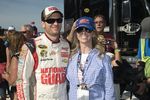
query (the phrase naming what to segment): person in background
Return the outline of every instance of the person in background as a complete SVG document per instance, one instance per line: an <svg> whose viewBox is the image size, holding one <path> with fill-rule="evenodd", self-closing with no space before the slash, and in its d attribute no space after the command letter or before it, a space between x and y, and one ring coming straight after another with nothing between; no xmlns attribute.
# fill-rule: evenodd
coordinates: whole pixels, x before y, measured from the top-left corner
<svg viewBox="0 0 150 100"><path fill-rule="evenodd" d="M146 71L145 69L145 74L148 79L150 76L150 69L148 68L150 63L150 51L149 53L150 47L149 45L150 41L150 26L149 28L150 22L150 17L147 17L143 19L141 23L141 29L142 27L141 36L139 40L138 52L137 55L138 59L142 61L147 63L146 67L147 69ZM148 81L149 84L150 82L150 80L146 80Z"/></svg>
<svg viewBox="0 0 150 100"><path fill-rule="evenodd" d="M34 39L36 37L34 27L30 24L24 24L21 28L20 32L21 31L23 33L27 40L27 42L32 41L32 39ZM34 88L35 82L34 77L31 77L30 80L30 88L29 88L31 93L32 93L34 92ZM34 93L33 95L31 94L30 96L31 98L29 99L33 99L34 97ZM33 24L33 23L32 22L32 24Z"/></svg>
<svg viewBox="0 0 150 100"><path fill-rule="evenodd" d="M29 89L30 84L30 79L33 75L35 79L35 84L34 99L39 100L67 100L66 75L66 69L70 52L70 50L68 42L64 39L61 37L60 32L62 26L63 16L62 12L60 12L60 10L54 6L49 6L45 8L44 8L41 14L41 24L45 32L40 36L36 38L34 38L35 51L32 53L27 46L28 45L23 45L22 50L20 53L18 65L18 77L16 83L18 100L30 100L31 94L32 94Z"/></svg>
<svg viewBox="0 0 150 100"><path fill-rule="evenodd" d="M106 54L110 56L112 60L112 67L113 71L115 88L116 100L120 100L120 89L121 73L121 67L118 66L116 62L117 61L121 61L120 48L119 50L118 45L117 43L113 37L112 34L108 33L104 33L104 29L106 25L106 21L104 16L102 15L96 15L94 18L95 26L96 30L96 34L98 38L99 43L99 47L102 52L106 52Z"/></svg>
<svg viewBox="0 0 150 100"><path fill-rule="evenodd" d="M23 24L25 25L21 26L21 30L20 31L24 34L27 39L35 38L34 37L34 28L29 24Z"/></svg>
<svg viewBox="0 0 150 100"><path fill-rule="evenodd" d="M67 69L67 78L69 82L70 89L69 90L69 100L116 100L114 94L114 90L113 77L112 73L111 62L110 57L106 55L103 53L99 52L99 50L95 48L96 43L97 39L96 40L95 33L94 21L91 17L87 17L85 16L78 19L77 19L75 27L73 34L74 35L73 38L74 38L72 43L76 43L76 52L74 52L69 61Z"/></svg>
<svg viewBox="0 0 150 100"><path fill-rule="evenodd" d="M147 17L143 19L141 23L141 36L139 40L138 50L137 57L139 61L137 63L138 65L140 60L141 61L145 63L144 70L144 75L146 79L144 80L143 81L143 82L139 84L140 89L138 90L139 98L141 100L149 100L150 98L150 94L149 96L150 92L150 17ZM145 91L147 92L146 95L142 95L146 92Z"/></svg>
<svg viewBox="0 0 150 100"><path fill-rule="evenodd" d="M9 36L8 34L7 39L9 44L8 47L11 58L10 65L9 65L7 70L2 74L2 77L7 80L10 86L12 86L15 82L17 78L17 70L19 53L21 52L21 48L24 43L25 43L26 39L22 33L14 31L10 31L8 32ZM13 92L10 96L11 100L15 100L17 99L16 95L17 96L15 93L17 92ZM15 89L15 87L13 88ZM15 91L17 90L13 90Z"/></svg>
<svg viewBox="0 0 150 100"><path fill-rule="evenodd" d="M8 29L8 31L15 31L17 29L13 26L9 26Z"/></svg>
<svg viewBox="0 0 150 100"><path fill-rule="evenodd" d="M38 28L36 26L34 21L33 21L29 24L33 27L34 33L33 31L34 37L36 37L38 36Z"/></svg>
<svg viewBox="0 0 150 100"><path fill-rule="evenodd" d="M8 46L9 46L9 44L7 40L7 36L8 37L17 30L16 29L14 26L9 26L7 32L6 33L6 37L5 44L9 52L9 59L10 57L9 61L11 61L11 56L10 51L11 51ZM9 94L11 99L16 98L15 94L16 96L16 87L14 83L13 85L9 86ZM7 69L10 69L8 67L10 66L7 66Z"/></svg>
<svg viewBox="0 0 150 100"><path fill-rule="evenodd" d="M3 77L2 79L2 73L7 70L10 63L10 60L9 51L6 45L5 44L5 37L6 37L3 30L2 32L1 30L0 37L0 99L2 100L6 100L6 90L9 95L9 85L7 81L7 79L6 81Z"/></svg>

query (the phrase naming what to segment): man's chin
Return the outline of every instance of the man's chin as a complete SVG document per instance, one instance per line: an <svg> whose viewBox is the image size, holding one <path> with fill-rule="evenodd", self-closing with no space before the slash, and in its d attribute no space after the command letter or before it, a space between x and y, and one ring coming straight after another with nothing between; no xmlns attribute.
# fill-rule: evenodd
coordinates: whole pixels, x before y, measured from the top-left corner
<svg viewBox="0 0 150 100"><path fill-rule="evenodd" d="M101 30L97 30L98 33L101 33L103 31Z"/></svg>
<svg viewBox="0 0 150 100"><path fill-rule="evenodd" d="M53 34L51 35L56 36L60 34L60 32L59 32L53 32Z"/></svg>

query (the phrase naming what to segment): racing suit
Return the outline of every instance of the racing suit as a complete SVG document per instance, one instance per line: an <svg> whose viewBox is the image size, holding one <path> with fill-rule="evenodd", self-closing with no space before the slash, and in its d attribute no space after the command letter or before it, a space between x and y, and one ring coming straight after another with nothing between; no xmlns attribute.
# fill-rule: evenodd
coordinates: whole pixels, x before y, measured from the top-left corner
<svg viewBox="0 0 150 100"><path fill-rule="evenodd" d="M28 47L25 45L23 45L19 58L18 69L17 89L17 95L19 100L33 100L33 99L30 98L31 94L29 88L30 84L33 88L34 86L34 100L61 100L67 100L66 83L66 68L68 61L70 50L69 45L65 40L60 37L60 42L58 43L52 43L52 41L50 41L46 35L47 34L42 34L42 35L34 39L35 44L36 48L36 52L35 52L32 54ZM34 76L35 78L35 86L30 82L31 78L31 76Z"/></svg>
<svg viewBox="0 0 150 100"><path fill-rule="evenodd" d="M84 78L83 82L88 85L87 86L89 91L89 100L115 100L114 90L113 79L111 63L110 57L109 57L106 55L103 56L105 57L99 57L99 51L97 49L93 49L89 54L87 58L87 61L84 66L84 72L83 76ZM69 82L70 86L69 95L69 100L77 100L77 92L78 86L80 83L78 77L78 68L77 64L79 59L78 58L80 54L80 52L79 52L73 56L70 60L68 64L67 71L67 78Z"/></svg>

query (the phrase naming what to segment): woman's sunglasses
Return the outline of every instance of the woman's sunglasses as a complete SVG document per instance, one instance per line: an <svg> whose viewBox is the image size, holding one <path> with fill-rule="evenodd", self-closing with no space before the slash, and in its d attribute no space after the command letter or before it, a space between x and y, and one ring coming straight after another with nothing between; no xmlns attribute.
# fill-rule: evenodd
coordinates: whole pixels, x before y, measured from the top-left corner
<svg viewBox="0 0 150 100"><path fill-rule="evenodd" d="M80 27L76 29L76 32L79 33L84 32L82 31L90 33L93 31L89 29L84 27Z"/></svg>

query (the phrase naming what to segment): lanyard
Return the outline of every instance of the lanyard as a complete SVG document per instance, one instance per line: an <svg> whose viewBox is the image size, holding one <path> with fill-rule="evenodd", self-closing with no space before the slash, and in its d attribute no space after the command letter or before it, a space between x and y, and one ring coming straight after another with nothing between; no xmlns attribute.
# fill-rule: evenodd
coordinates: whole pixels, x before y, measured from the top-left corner
<svg viewBox="0 0 150 100"><path fill-rule="evenodd" d="M82 69L80 63L81 65L81 53L79 53L77 62L77 66L80 70L82 73L83 74L84 73L84 69Z"/></svg>
<svg viewBox="0 0 150 100"><path fill-rule="evenodd" d="M87 56L86 61L82 69L81 64L81 53L79 53L77 61L77 68L79 68L79 69L82 73L82 82L84 82L84 75L86 66L85 68L85 66L88 62L88 60L89 54L88 57Z"/></svg>

